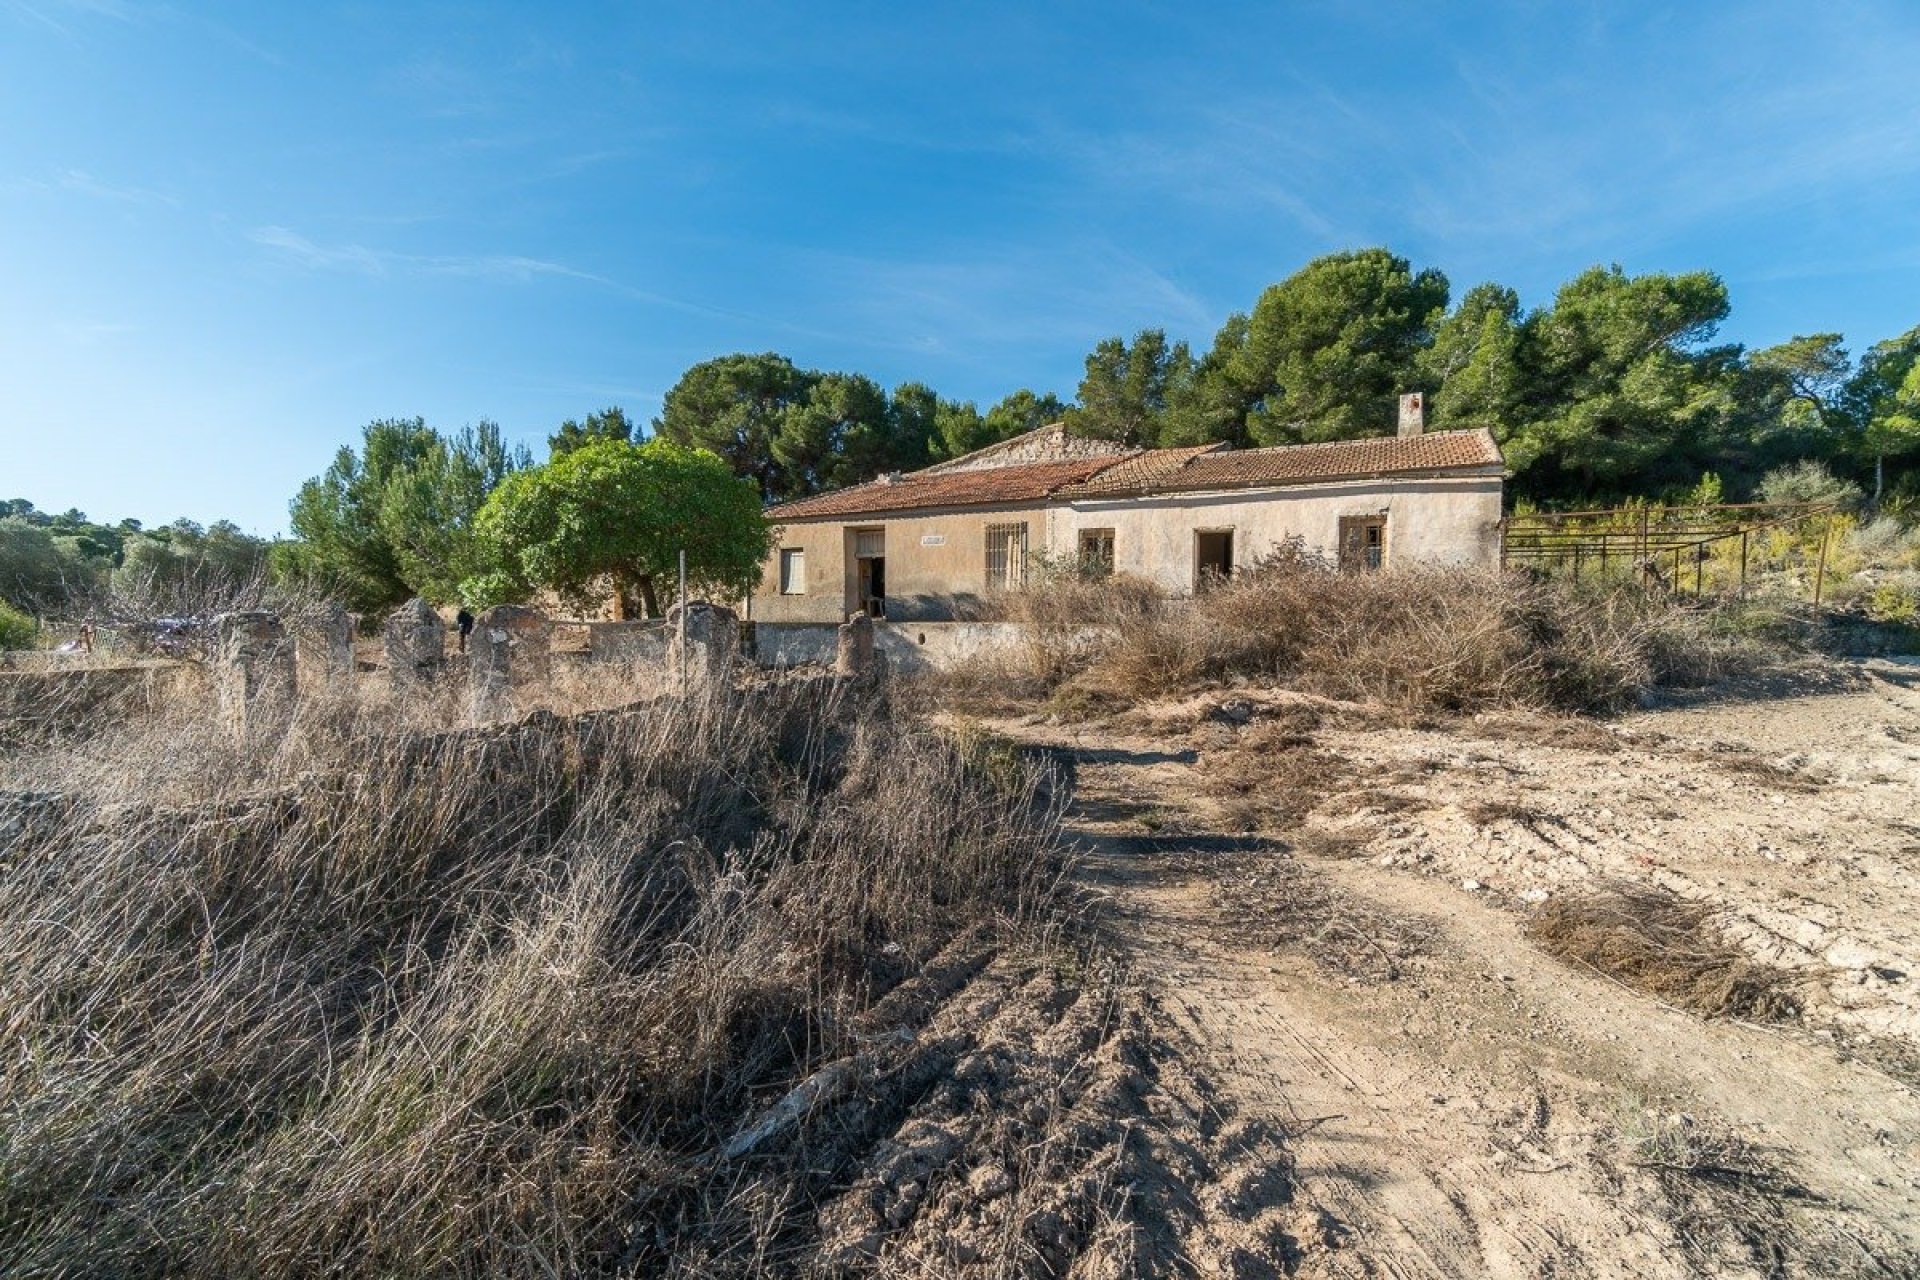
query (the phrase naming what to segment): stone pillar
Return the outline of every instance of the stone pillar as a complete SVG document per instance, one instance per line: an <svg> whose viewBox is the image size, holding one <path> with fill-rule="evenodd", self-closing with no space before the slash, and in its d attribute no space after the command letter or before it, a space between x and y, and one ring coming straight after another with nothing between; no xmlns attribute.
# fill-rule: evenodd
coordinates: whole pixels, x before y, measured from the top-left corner
<svg viewBox="0 0 1920 1280"><path fill-rule="evenodd" d="M431 606L418 597L408 601L387 618L382 629L390 679L396 692L409 692L429 684L437 677L445 661L445 626Z"/></svg>
<svg viewBox="0 0 1920 1280"><path fill-rule="evenodd" d="M874 628L871 617L863 612L852 615L838 628L835 673L844 676L861 676L875 667L876 654Z"/></svg>
<svg viewBox="0 0 1920 1280"><path fill-rule="evenodd" d="M530 709L547 687L550 676L551 624L537 611L517 605L500 605L482 612L476 620L469 646L469 678L472 716L477 720L491 720Z"/></svg>
<svg viewBox="0 0 1920 1280"><path fill-rule="evenodd" d="M729 672L733 664L738 646L738 620L733 610L704 601L693 601L686 606L684 647L682 640L681 607L676 603L667 612L670 669L675 677L700 679Z"/></svg>
<svg viewBox="0 0 1920 1280"><path fill-rule="evenodd" d="M337 605L327 605L319 612L301 620L297 625L295 634L296 652L305 678L325 687L333 687L349 683L356 669L353 649L354 617Z"/></svg>
<svg viewBox="0 0 1920 1280"><path fill-rule="evenodd" d="M221 717L234 741L244 744L273 745L284 736L291 721L296 693L295 651L278 615L263 610L222 614L216 621L215 676Z"/></svg>

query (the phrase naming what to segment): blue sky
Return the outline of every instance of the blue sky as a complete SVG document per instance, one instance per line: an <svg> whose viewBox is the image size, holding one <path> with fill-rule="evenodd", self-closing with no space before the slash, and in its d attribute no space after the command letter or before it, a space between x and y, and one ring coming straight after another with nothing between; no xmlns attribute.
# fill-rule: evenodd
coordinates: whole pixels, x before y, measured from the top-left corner
<svg viewBox="0 0 1920 1280"><path fill-rule="evenodd" d="M1223 319L1318 253L1382 243L1466 287L1497 278L1535 306L1586 265L1720 272L1733 292L1727 339L1763 346L1803 331L1842 330L1856 349L1920 323L1920 8L1907 0L1650 5L1585 3L995 4L151 4L136 0L0 0L0 495L117 519L230 518L261 534L283 530L287 499L371 418L420 415L444 429L489 417L537 449L558 421L616 402L644 420L688 364L734 350L780 350L804 365L927 383L983 407L1021 385L1072 395L1085 353L1100 337L1157 325L1204 348Z"/></svg>

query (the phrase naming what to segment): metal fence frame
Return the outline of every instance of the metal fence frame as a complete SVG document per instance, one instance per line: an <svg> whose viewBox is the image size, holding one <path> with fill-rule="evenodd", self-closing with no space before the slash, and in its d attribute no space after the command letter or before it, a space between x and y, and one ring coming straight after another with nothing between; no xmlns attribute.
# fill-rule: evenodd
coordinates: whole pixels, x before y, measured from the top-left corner
<svg viewBox="0 0 1920 1280"><path fill-rule="evenodd" d="M1501 523L1501 566L1570 566L1576 578L1588 562L1604 567L1623 562L1633 567L1647 586L1660 585L1672 591L1684 590L1684 567L1692 561L1694 594L1704 594L1704 568L1715 546L1738 538L1740 549L1740 594L1747 592L1752 539L1758 534L1819 519L1824 520L1812 593L1813 606L1821 603L1836 504L1751 503L1680 506L1611 508L1564 512L1542 512L1508 516Z"/></svg>

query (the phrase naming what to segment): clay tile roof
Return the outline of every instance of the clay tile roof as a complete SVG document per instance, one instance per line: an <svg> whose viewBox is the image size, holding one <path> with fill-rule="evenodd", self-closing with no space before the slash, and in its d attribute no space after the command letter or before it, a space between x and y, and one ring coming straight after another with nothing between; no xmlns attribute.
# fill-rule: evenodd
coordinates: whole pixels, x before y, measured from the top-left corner
<svg viewBox="0 0 1920 1280"><path fill-rule="evenodd" d="M1061 487L1084 481L1115 462L1112 456L944 473L916 472L800 499L768 509L767 516L775 520L864 515L927 508L986 505L1041 500Z"/></svg>
<svg viewBox="0 0 1920 1280"><path fill-rule="evenodd" d="M1085 481L1067 487L1062 496L1090 493L1125 493L1150 491L1161 487L1179 473L1194 458L1224 449L1222 442L1190 447L1146 450L1107 467Z"/></svg>
<svg viewBox="0 0 1920 1280"><path fill-rule="evenodd" d="M1140 483L1124 483L1122 473L1130 463L1118 465L1084 483L1063 489L1059 496L1066 498L1134 493L1191 491L1228 488L1279 486L1385 475L1502 467L1505 463L1496 443L1486 430L1465 430L1404 437L1383 437L1245 450L1155 451L1164 454L1191 452L1179 466L1148 477L1142 467Z"/></svg>

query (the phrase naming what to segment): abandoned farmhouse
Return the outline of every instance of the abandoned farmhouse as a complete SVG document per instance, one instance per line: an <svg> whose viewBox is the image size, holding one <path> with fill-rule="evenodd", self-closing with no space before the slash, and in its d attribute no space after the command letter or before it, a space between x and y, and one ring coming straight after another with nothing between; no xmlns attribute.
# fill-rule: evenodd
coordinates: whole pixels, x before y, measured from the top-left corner
<svg viewBox="0 0 1920 1280"><path fill-rule="evenodd" d="M780 531L750 605L750 617L765 622L837 622L857 611L895 620L939 621L995 590L1020 586L1034 558L1136 575L1178 594L1202 589L1210 578L1252 564L1292 537L1354 572L1403 563L1492 564L1498 559L1504 465L1498 446L1484 429L1426 433L1420 396L1405 396L1396 436L1244 450L1219 445L1143 450L1071 436L1058 423L931 467L779 505L767 512Z"/></svg>

